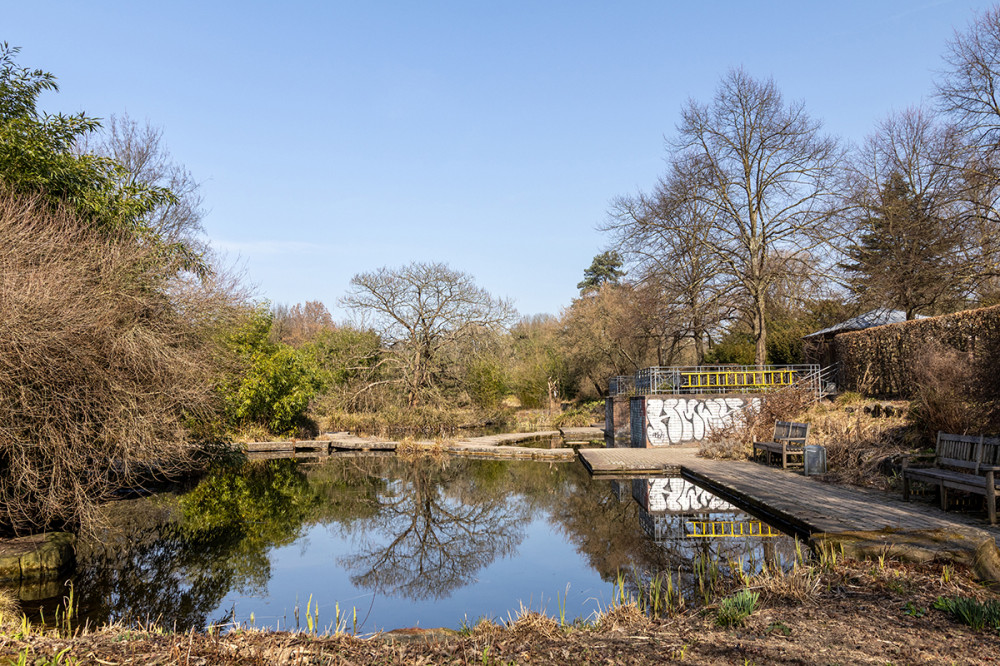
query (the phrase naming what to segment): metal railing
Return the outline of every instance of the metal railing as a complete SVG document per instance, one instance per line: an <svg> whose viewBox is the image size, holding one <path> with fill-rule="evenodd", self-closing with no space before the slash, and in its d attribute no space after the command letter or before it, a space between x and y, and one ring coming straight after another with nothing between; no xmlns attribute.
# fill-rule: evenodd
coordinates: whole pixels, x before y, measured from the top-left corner
<svg viewBox="0 0 1000 666"><path fill-rule="evenodd" d="M654 367L643 369L636 373L634 381L634 393L638 395L665 394L696 394L761 392L777 390L795 385L818 391L820 367L816 365L791 365L787 366L700 366ZM623 395L619 392L611 395Z"/></svg>
<svg viewBox="0 0 1000 666"><path fill-rule="evenodd" d="M618 376L612 377L609 381L609 396L631 395L635 395L635 376L627 375L625 376Z"/></svg>
<svg viewBox="0 0 1000 666"><path fill-rule="evenodd" d="M780 537L782 533L773 529L769 524L757 520L727 521L688 521L687 526L687 532L685 536L689 538L738 538L751 536L764 537Z"/></svg>

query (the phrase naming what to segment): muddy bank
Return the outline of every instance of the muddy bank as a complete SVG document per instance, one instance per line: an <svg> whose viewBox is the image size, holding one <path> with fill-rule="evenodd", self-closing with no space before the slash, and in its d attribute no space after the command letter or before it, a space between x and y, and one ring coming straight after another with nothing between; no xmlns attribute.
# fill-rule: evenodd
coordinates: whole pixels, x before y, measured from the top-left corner
<svg viewBox="0 0 1000 666"><path fill-rule="evenodd" d="M659 663L675 661L692 664L870 664L901 663L942 664L996 664L1000 639L994 631L975 632L931 606L938 596L965 595L984 599L996 597L975 584L968 570L950 570L938 565L846 561L831 570L810 569L800 578L781 577L755 583L763 604L741 627L718 627L712 607L699 611L687 611L653 623L629 612L613 609L588 627L562 627L553 619L528 613L505 627L485 623L467 632L412 630L366 638L343 636L312 637L307 635L240 630L220 633L171 634L115 627L68 637L31 635L14 638L10 631L0 638L0 656L50 659L64 651L63 661L74 659L83 664L164 663L219 664L358 664L363 663L408 664L530 663L535 664Z"/></svg>

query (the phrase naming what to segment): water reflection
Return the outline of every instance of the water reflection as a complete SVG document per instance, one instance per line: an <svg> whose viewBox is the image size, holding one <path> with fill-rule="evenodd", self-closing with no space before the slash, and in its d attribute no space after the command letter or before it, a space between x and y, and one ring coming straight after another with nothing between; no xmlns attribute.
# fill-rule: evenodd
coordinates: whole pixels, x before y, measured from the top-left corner
<svg viewBox="0 0 1000 666"><path fill-rule="evenodd" d="M183 630L229 619L247 621L252 612L263 625L288 627L296 599L323 600L324 617L332 618L334 602L371 609L367 630L412 626L452 626L484 616L503 619L523 602L554 615L556 593L563 597L568 617L585 617L609 604L619 571L633 572L636 585L661 572L682 572L690 585L695 560L738 561L757 569L765 560L780 564L794 552L791 540L763 535L712 537L705 525L744 525L756 520L679 477L609 481L591 479L580 464L419 458L355 457L308 465L289 460L274 460L216 469L195 486L176 493L110 505L99 537L81 544L74 581L82 615L94 622L156 620Z"/></svg>
<svg viewBox="0 0 1000 666"><path fill-rule="evenodd" d="M499 487L497 481L504 468L503 464L442 466L430 459L419 459L412 464L399 466L395 471L396 478L377 499L377 508L371 519L363 525L355 523L346 530L356 537L356 551L337 560L351 574L351 582L357 587L413 600L445 598L456 588L469 584L480 570L498 558L510 556L524 538L524 524L530 519L527 505L512 489Z"/></svg>

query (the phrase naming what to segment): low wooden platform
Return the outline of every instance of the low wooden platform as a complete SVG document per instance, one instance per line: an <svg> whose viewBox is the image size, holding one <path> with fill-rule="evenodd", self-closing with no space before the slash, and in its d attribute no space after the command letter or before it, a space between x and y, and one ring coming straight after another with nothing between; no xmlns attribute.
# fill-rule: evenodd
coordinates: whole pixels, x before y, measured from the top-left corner
<svg viewBox="0 0 1000 666"><path fill-rule="evenodd" d="M588 448L579 450L579 457L587 469L595 476L612 476L654 474L679 474L683 463L695 459L697 449L685 447L663 447L661 448Z"/></svg>

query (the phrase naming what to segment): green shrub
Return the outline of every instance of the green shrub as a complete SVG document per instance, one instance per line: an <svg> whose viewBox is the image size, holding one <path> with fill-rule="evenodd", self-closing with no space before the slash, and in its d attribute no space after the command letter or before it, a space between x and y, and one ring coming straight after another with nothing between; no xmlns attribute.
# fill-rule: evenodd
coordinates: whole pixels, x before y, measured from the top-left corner
<svg viewBox="0 0 1000 666"><path fill-rule="evenodd" d="M717 611L716 623L720 626L727 627L742 624L744 620L756 610L759 599L759 593L744 589L735 594L722 600Z"/></svg>
<svg viewBox="0 0 1000 666"><path fill-rule="evenodd" d="M474 405L485 410L493 410L498 407L508 392L508 384L506 374L499 362L491 359L476 359L470 363L465 376L465 389Z"/></svg>
<svg viewBox="0 0 1000 666"><path fill-rule="evenodd" d="M263 308L256 308L238 328L229 335L228 345L240 361L241 366L234 377L219 388L226 405L226 412L233 426L253 424L266 425L274 434L289 435L305 424L305 413L320 384L297 350L285 344L270 342L269 336L272 320L270 313Z"/></svg>
<svg viewBox="0 0 1000 666"><path fill-rule="evenodd" d="M950 615L953 619L962 623L977 631L989 628L1000 632L1000 601L994 600L983 603L971 597L939 597L933 604L934 608L945 612Z"/></svg>

